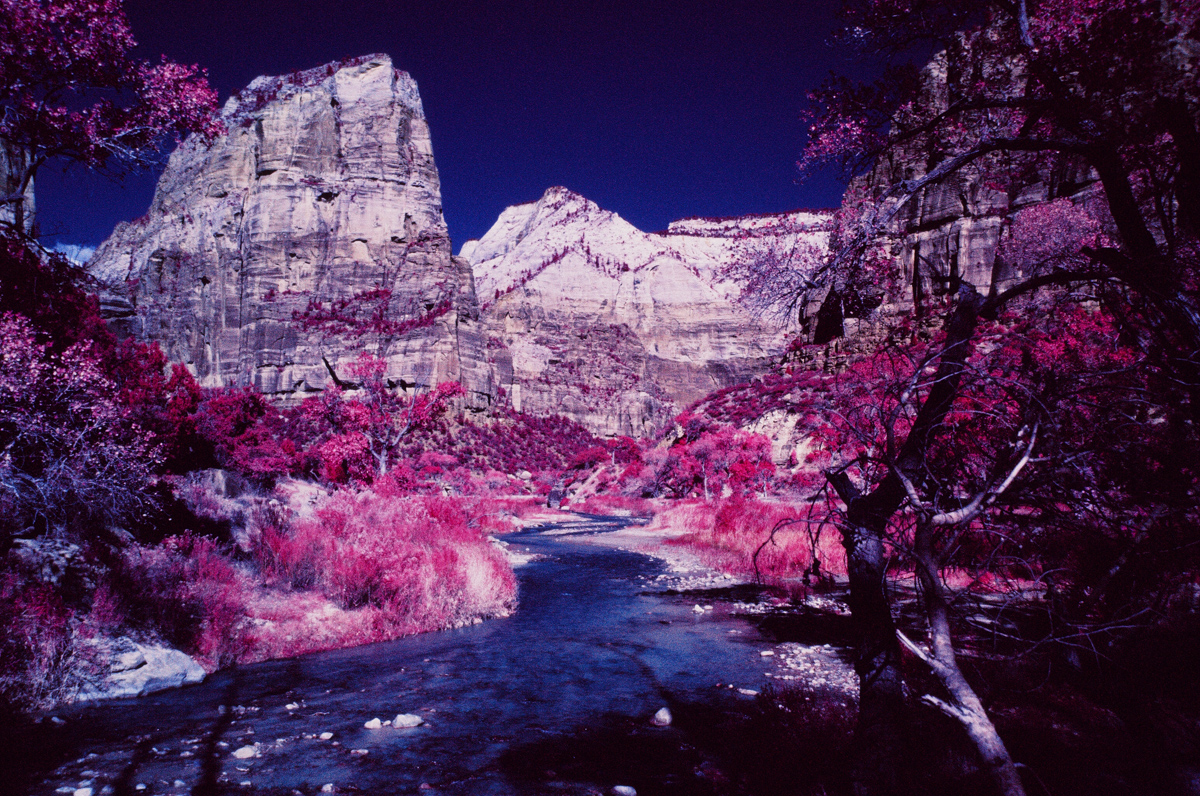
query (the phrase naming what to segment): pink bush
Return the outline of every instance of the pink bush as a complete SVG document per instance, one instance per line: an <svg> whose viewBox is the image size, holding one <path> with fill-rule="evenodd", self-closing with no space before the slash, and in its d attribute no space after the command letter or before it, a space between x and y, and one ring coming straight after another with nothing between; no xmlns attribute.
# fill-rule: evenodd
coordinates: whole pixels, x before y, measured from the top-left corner
<svg viewBox="0 0 1200 796"><path fill-rule="evenodd" d="M94 661L87 659L87 650L72 625L74 614L64 603L55 589L46 584L22 584L17 577L10 574L0 577L0 624L5 628L0 637L0 706L21 709L44 708L61 701L69 700L94 672Z"/></svg>
<svg viewBox="0 0 1200 796"><path fill-rule="evenodd" d="M599 515L623 515L627 512L629 516L643 517L649 517L655 514L654 504L651 500L615 494L591 495L581 501L571 503L569 508L573 511Z"/></svg>
<svg viewBox="0 0 1200 796"><path fill-rule="evenodd" d="M840 542L840 537L832 527L824 527L817 538L817 525L808 523L808 507L738 498L710 502L681 501L660 514L651 526L686 531L684 535L669 542L694 549L710 565L741 576L754 575L757 555L757 572L764 582L776 585L787 585L813 571L825 574L846 574L845 554ZM812 571L814 540L818 569ZM770 532L779 525L772 539Z"/></svg>
<svg viewBox="0 0 1200 796"><path fill-rule="evenodd" d="M370 491L358 492L343 491L334 495L309 519L298 522L287 532L263 531L261 559L271 574L295 588L311 588L326 596L344 610L367 607L379 610L385 636L465 624L478 617L508 614L515 603L515 579L505 560L457 502L439 497L383 495Z"/></svg>
<svg viewBox="0 0 1200 796"><path fill-rule="evenodd" d="M239 661L247 648L242 635L244 617L255 585L251 573L236 565L211 538L187 534L169 537L157 546L134 546L126 551L124 563L117 575L117 591L124 599L124 609L133 623L164 635L167 640L194 655L206 668L213 669Z"/></svg>

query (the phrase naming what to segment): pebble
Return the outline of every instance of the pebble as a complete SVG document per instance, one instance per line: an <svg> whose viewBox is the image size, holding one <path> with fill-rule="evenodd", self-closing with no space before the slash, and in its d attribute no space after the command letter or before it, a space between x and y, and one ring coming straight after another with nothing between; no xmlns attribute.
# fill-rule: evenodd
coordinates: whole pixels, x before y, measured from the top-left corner
<svg viewBox="0 0 1200 796"><path fill-rule="evenodd" d="M239 748L233 752L232 756L237 759L248 759L257 756L257 749L255 745L247 745Z"/></svg>
<svg viewBox="0 0 1200 796"><path fill-rule="evenodd" d="M757 696L759 693L759 691L751 689L743 688L738 688L737 690L740 694L748 696Z"/></svg>
<svg viewBox="0 0 1200 796"><path fill-rule="evenodd" d="M322 786L321 791L323 793L332 793L336 790L332 783L327 783Z"/></svg>
<svg viewBox="0 0 1200 796"><path fill-rule="evenodd" d="M614 796L637 796L637 792L636 789L630 786L622 785L616 785L611 790L611 794Z"/></svg>
<svg viewBox="0 0 1200 796"><path fill-rule="evenodd" d="M322 740L331 740L333 737L333 733L328 731L320 733L318 737Z"/></svg>
<svg viewBox="0 0 1200 796"><path fill-rule="evenodd" d="M775 655L775 652L772 650L762 650L759 654L763 657L770 657Z"/></svg>
<svg viewBox="0 0 1200 796"><path fill-rule="evenodd" d="M369 754L369 749L352 749L349 754L361 756Z"/></svg>
<svg viewBox="0 0 1200 796"><path fill-rule="evenodd" d="M378 729L382 727L382 723L380 719L376 717L366 722L363 726L368 729Z"/></svg>
<svg viewBox="0 0 1200 796"><path fill-rule="evenodd" d="M673 718L670 710L666 707L662 707L656 712L651 720L652 725L662 727L669 726L672 722Z"/></svg>
<svg viewBox="0 0 1200 796"><path fill-rule="evenodd" d="M392 722L392 726L398 728L411 728L421 726L426 722L419 716L414 714L398 714Z"/></svg>
<svg viewBox="0 0 1200 796"><path fill-rule="evenodd" d="M697 614L704 614L704 608L698 604L693 607L692 611ZM619 787L626 787L624 786L616 786Z"/></svg>
<svg viewBox="0 0 1200 796"><path fill-rule="evenodd" d="M294 711L300 708L300 704L292 702L294 703L289 703L285 705L285 709L289 711Z"/></svg>
<svg viewBox="0 0 1200 796"><path fill-rule="evenodd" d="M84 787L76 789L73 793L73 796L93 796L93 789L90 787Z"/></svg>

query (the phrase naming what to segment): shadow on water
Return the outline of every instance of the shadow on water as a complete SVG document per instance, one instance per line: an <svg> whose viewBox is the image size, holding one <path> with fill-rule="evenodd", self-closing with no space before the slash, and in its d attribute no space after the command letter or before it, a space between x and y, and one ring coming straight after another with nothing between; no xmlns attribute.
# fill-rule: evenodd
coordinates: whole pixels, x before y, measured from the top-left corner
<svg viewBox="0 0 1200 796"><path fill-rule="evenodd" d="M854 642L850 617L829 611L800 606L781 611L758 614L744 615L745 619L754 626L765 636L777 642L794 642L809 645L831 644L836 647L849 648Z"/></svg>
<svg viewBox="0 0 1200 796"><path fill-rule="evenodd" d="M73 734L63 727L56 726L47 721L36 723L23 716L0 713L0 765L6 785L14 793L26 792L33 784L38 775L68 761L78 754L78 745Z"/></svg>
<svg viewBox="0 0 1200 796"><path fill-rule="evenodd" d="M845 724L831 729L827 723L812 723L814 731L833 730L820 739L814 734L799 738L791 729L792 721L770 691L756 700L721 695L711 699L687 701L674 698L666 700L674 718L670 727L655 727L640 719L624 715L605 715L600 722L545 739L512 747L501 757L501 768L522 794L608 793L615 784L632 786L640 796L787 796L837 792L842 786L845 750L841 745L848 734Z"/></svg>
<svg viewBox="0 0 1200 796"><path fill-rule="evenodd" d="M739 614L765 637L777 643L793 642L808 645L830 645L843 648L852 647L854 640L851 616L847 614L803 604L788 603L760 612L750 612ZM702 603L720 602L733 603L760 603L779 591L769 586L750 584L738 584L731 586L682 590L668 590L650 593L680 597L689 602Z"/></svg>

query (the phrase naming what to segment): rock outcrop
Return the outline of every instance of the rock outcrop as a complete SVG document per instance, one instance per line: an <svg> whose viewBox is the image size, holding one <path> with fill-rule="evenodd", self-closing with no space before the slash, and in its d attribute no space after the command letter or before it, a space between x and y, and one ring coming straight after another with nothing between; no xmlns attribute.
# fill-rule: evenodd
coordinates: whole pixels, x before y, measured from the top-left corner
<svg viewBox="0 0 1200 796"><path fill-rule="evenodd" d="M691 401L764 371L776 362L797 330L759 316L738 302L741 286L727 275L727 266L740 258L790 251L801 242L824 244L828 214L799 212L728 219L692 219L676 222L665 232L647 234L567 189L552 188L537 202L507 208L484 238L464 244L461 258L451 256L428 129L415 83L382 55L373 54L282 77L261 77L226 103L221 116L228 131L210 145L190 138L171 156L147 216L119 226L93 257L90 268L110 289L102 305L119 329L140 339L160 342L171 361L186 363L204 386L253 385L264 392L287 397L321 389L364 350L388 361L387 377L398 387L460 380L474 407L501 401L532 414L563 414L602 434L646 435Z"/></svg>
<svg viewBox="0 0 1200 796"><path fill-rule="evenodd" d="M191 137L172 154L147 216L118 228L92 259L92 271L113 290L104 306L124 331L139 338L160 341L171 360L187 363L205 386L253 384L267 393L294 394L321 388L363 349L388 361L388 377L397 383L421 385L456 379L483 401L492 388L477 359L482 350L470 266L451 255L428 128L415 82L384 55L369 55L282 77L260 77L226 103L220 115L228 131L209 146Z"/></svg>
<svg viewBox="0 0 1200 796"><path fill-rule="evenodd" d="M896 256L906 294L897 309L911 312L933 297L957 290L961 280L986 293L994 280L1000 286L1019 276L1005 262L997 263L995 256L1006 216L1025 206L1066 196L1085 202L1097 178L1078 161L1062 157L1046 157L1002 186L998 177L983 178L989 167L1003 175L1004 165L985 159L921 190L898 214L891 227L898 240ZM846 196L877 196L898 182L922 177L945 156L938 141L920 140L897 147L875 163L871 171L851 183ZM969 75L951 75L945 51L935 56L921 71L921 96L915 104L927 117L948 110L956 79L979 79ZM1021 86L1022 78L1010 72L1004 77L1014 86ZM965 40L957 45L969 50L972 42Z"/></svg>
<svg viewBox="0 0 1200 796"><path fill-rule="evenodd" d="M488 335L487 352L495 379L516 408L537 414L562 413L599 433L641 436L660 426L673 412L713 391L763 372L781 356L794 331L762 318L738 303L740 286L723 275L731 261L762 245L787 249L800 238L824 241L827 215L801 212L739 219L694 219L675 223L664 233L648 234L565 188L551 188L539 201L507 208L484 238L464 244L461 254L471 262Z"/></svg>

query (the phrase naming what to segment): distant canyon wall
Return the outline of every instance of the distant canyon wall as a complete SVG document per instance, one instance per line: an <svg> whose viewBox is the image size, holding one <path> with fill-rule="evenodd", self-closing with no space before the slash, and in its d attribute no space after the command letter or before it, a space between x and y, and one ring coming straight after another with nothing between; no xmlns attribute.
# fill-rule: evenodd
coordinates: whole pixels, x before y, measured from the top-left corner
<svg viewBox="0 0 1200 796"><path fill-rule="evenodd" d="M723 220L695 219L673 223L665 233L648 234L566 188L552 188L536 202L509 207L481 240L465 243L461 253L472 264L488 337L488 352L495 379L517 407L537 413L560 412L606 432L639 436L661 426L681 408L716 390L765 372L778 362L798 329L759 316L740 302L741 285L725 276L732 260L754 254L759 246L789 249L800 239L824 242L829 215L801 212Z"/></svg>
<svg viewBox="0 0 1200 796"><path fill-rule="evenodd" d="M364 351L384 358L391 383L411 390L446 380L460 380L474 409L505 401L534 414L560 413L606 435L651 433L683 407L712 391L762 373L778 362L795 330L757 316L738 301L741 286L724 271L732 261L765 249L786 251L802 240L824 244L829 214L800 212L729 219L695 219L676 222L666 232L647 234L565 188L551 188L539 201L507 208L484 238L464 244L461 257L454 257L441 210L440 184L417 86L384 55L370 55L286 76L259 78L228 101L221 114L228 131L210 146L189 138L171 157L146 217L119 226L91 260L92 272L109 286L103 308L121 332L160 343L172 361L185 363L205 386L253 385L269 394L297 397L326 388L334 373L347 379L351 362Z"/></svg>

